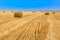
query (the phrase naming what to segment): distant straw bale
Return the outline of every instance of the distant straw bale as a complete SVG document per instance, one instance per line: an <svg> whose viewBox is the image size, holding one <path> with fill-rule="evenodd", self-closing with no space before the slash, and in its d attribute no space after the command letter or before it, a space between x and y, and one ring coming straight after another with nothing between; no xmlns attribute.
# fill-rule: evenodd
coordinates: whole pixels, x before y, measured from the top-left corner
<svg viewBox="0 0 60 40"><path fill-rule="evenodd" d="M10 11L13 13L15 11Z"/></svg>
<svg viewBox="0 0 60 40"><path fill-rule="evenodd" d="M14 15L14 17L18 17L21 18L22 16L22 12L15 12Z"/></svg>
<svg viewBox="0 0 60 40"><path fill-rule="evenodd" d="M55 14L55 12L52 13Z"/></svg>
<svg viewBox="0 0 60 40"><path fill-rule="evenodd" d="M45 12L45 15L49 15L49 12Z"/></svg>
<svg viewBox="0 0 60 40"><path fill-rule="evenodd" d="M4 13L7 11L2 11Z"/></svg>
<svg viewBox="0 0 60 40"><path fill-rule="evenodd" d="M32 11L32 13L35 13L35 11Z"/></svg>

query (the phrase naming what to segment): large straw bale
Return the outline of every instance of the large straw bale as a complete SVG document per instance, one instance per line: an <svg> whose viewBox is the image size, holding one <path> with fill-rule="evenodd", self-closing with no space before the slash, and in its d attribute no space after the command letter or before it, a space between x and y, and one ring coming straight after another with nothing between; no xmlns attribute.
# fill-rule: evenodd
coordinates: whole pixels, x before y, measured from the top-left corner
<svg viewBox="0 0 60 40"><path fill-rule="evenodd" d="M21 18L22 16L22 12L15 12L14 15L14 17L18 17Z"/></svg>
<svg viewBox="0 0 60 40"><path fill-rule="evenodd" d="M49 12L45 12L45 15L49 15Z"/></svg>

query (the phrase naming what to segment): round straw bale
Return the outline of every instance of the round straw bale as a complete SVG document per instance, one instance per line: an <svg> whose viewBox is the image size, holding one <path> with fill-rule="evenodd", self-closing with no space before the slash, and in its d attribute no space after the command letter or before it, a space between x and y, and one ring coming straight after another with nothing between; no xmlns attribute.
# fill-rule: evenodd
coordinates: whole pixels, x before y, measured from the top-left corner
<svg viewBox="0 0 60 40"><path fill-rule="evenodd" d="M10 11L13 13L15 11Z"/></svg>
<svg viewBox="0 0 60 40"><path fill-rule="evenodd" d="M22 12L15 12L14 15L14 17L18 17L21 18L22 16Z"/></svg>
<svg viewBox="0 0 60 40"><path fill-rule="evenodd" d="M55 14L55 12L52 13Z"/></svg>
<svg viewBox="0 0 60 40"><path fill-rule="evenodd" d="M35 13L35 11L32 11L32 13Z"/></svg>
<svg viewBox="0 0 60 40"><path fill-rule="evenodd" d="M7 11L2 11L4 13Z"/></svg>
<svg viewBox="0 0 60 40"><path fill-rule="evenodd" d="M45 12L45 15L49 15L49 12Z"/></svg>

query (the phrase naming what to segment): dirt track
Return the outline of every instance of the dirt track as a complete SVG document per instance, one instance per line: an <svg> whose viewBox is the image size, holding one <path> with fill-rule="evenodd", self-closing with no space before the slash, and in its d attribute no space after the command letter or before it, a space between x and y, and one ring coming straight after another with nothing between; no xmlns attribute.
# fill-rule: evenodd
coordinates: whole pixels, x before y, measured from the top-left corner
<svg viewBox="0 0 60 40"><path fill-rule="evenodd" d="M0 15L2 15L0 16L0 40L60 40L60 37L59 36L60 36L60 32L59 31L60 31L60 21L58 17L57 14L53 14L52 13L50 15L45 15L44 13L41 12L32 13L32 12L29 13L29 12L25 12L25 13L23 12L23 17L22 18L15 18L13 17L13 14L12 15L10 15L12 13L8 14L8 13L5 13L5 15L3 15L4 13L3 14L2 13ZM7 17L8 15L10 15L9 17ZM7 16L6 14L8 14ZM25 13L27 13L25 14Z"/></svg>

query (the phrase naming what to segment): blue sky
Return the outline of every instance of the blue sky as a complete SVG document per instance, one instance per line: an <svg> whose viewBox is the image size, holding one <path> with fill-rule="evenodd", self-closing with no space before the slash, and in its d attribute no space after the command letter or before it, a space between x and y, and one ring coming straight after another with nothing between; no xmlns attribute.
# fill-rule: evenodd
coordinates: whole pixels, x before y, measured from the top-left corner
<svg viewBox="0 0 60 40"><path fill-rule="evenodd" d="M56 10L60 10L60 0L0 0L0 10L50 10L55 9Z"/></svg>

